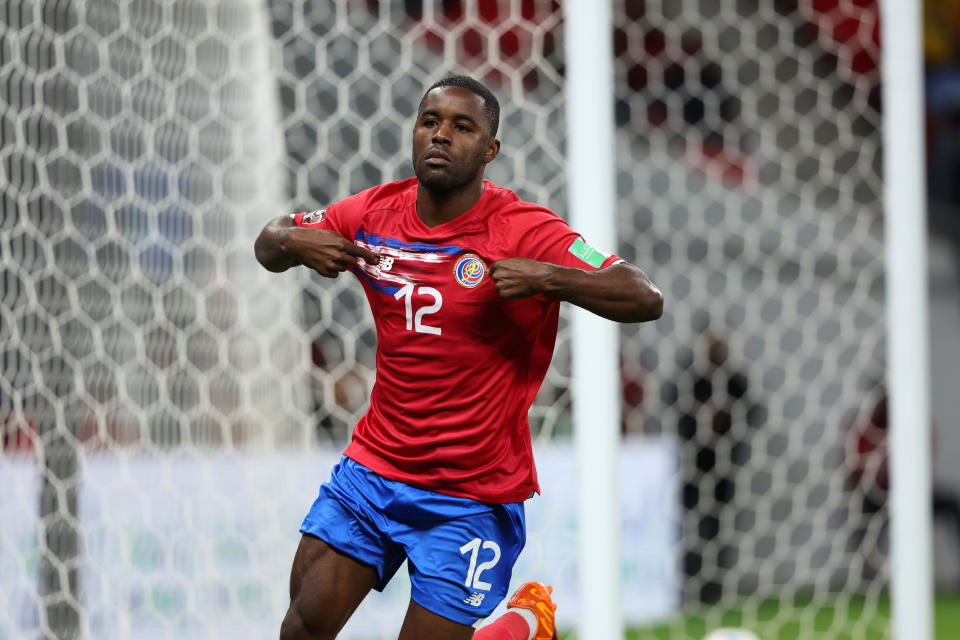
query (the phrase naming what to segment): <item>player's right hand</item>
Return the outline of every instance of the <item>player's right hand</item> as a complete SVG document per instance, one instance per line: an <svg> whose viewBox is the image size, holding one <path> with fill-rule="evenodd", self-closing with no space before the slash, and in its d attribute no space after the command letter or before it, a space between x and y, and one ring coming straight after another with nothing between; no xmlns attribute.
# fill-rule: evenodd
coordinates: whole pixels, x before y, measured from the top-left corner
<svg viewBox="0 0 960 640"><path fill-rule="evenodd" d="M379 255L350 241L333 231L320 229L295 227L289 231L284 250L295 254L301 264L314 270L324 277L335 278L342 272L349 270L362 258L367 264L375 265L379 263Z"/></svg>

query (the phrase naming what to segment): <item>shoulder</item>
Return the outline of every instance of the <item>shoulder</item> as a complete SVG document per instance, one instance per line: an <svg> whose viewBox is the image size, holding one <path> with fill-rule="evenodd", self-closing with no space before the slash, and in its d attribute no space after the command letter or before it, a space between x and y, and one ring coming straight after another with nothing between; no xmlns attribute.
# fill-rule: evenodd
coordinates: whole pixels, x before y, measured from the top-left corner
<svg viewBox="0 0 960 640"><path fill-rule="evenodd" d="M379 211L390 211L400 209L411 191L415 193L415 179L411 179L379 185L362 191L329 205L326 209L310 213L313 226L325 225L330 229L349 239L354 238L358 230L371 215Z"/></svg>
<svg viewBox="0 0 960 640"><path fill-rule="evenodd" d="M491 227L498 227L508 231L515 236L522 237L529 234L557 232L562 233L570 231L568 223L561 217L551 210L538 204L523 201L519 201L501 209L496 213L491 222Z"/></svg>
<svg viewBox="0 0 960 640"><path fill-rule="evenodd" d="M544 251L553 246L563 244L565 249L572 241L573 233L566 221L547 207L521 199L511 192L514 197L505 201L487 217L490 235L502 252L501 257L525 257L544 260Z"/></svg>
<svg viewBox="0 0 960 640"><path fill-rule="evenodd" d="M547 223L558 223L566 225L562 218L545 206L523 200L515 192L485 180L485 189L491 190L490 207L489 213L492 224L508 226L512 228L531 228Z"/></svg>
<svg viewBox="0 0 960 640"><path fill-rule="evenodd" d="M483 183L485 193L488 194L488 200L491 208L498 209L521 201L520 197L510 189L496 184L484 178Z"/></svg>
<svg viewBox="0 0 960 640"><path fill-rule="evenodd" d="M345 208L363 211L369 211L375 209L389 209L402 207L412 193L415 198L416 190L416 177L403 180L391 182L375 186L357 193L342 200L336 204L337 208Z"/></svg>

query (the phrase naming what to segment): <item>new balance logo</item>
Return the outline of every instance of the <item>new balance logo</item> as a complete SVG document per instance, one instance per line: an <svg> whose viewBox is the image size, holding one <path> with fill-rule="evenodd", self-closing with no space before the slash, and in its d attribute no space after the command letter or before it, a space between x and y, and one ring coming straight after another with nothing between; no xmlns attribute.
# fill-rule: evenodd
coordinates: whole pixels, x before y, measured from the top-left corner
<svg viewBox="0 0 960 640"><path fill-rule="evenodd" d="M482 603L486 594L477 592L474 592L464 600L464 604L465 603L474 607L479 607Z"/></svg>
<svg viewBox="0 0 960 640"><path fill-rule="evenodd" d="M394 263L395 258L388 256L381 256L380 260L378 265L381 271L390 271Z"/></svg>

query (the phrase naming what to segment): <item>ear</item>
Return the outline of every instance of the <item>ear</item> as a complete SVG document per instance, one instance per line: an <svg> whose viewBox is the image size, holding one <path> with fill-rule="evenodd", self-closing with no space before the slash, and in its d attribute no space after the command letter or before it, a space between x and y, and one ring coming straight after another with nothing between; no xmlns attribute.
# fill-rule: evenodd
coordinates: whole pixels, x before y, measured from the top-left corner
<svg viewBox="0 0 960 640"><path fill-rule="evenodd" d="M501 143L498 139L493 138L492 137L488 143L488 146L484 155L484 163L486 164L492 161L499 153Z"/></svg>

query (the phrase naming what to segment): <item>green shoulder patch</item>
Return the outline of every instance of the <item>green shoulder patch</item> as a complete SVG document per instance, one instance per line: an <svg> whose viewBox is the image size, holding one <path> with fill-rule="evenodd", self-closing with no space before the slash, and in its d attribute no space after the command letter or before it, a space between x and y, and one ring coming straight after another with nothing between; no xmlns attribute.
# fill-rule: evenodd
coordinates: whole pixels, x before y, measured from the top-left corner
<svg viewBox="0 0 960 640"><path fill-rule="evenodd" d="M581 238L577 238L569 248L569 252L584 262L596 268L600 268L602 264L608 256L590 246Z"/></svg>

